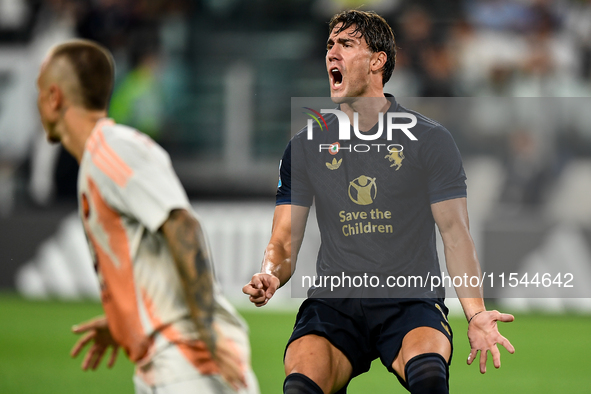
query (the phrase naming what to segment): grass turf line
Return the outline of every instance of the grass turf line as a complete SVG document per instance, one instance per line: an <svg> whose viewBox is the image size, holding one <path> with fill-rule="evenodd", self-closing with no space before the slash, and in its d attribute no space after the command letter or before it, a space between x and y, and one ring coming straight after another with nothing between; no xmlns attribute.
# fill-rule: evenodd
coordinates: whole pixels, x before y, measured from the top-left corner
<svg viewBox="0 0 591 394"><path fill-rule="evenodd" d="M1 294L0 299L0 393L36 394L41 393L133 393L132 378L133 366L122 353L111 371L103 365L95 372L81 372L80 367L82 356L72 360L68 354L77 337L69 331L71 326L101 313L100 305L88 302L70 303L55 301L27 301L13 295ZM546 315L518 315L514 323L500 325L501 333L511 340L517 351L513 356L501 348L502 368L495 371L490 356L486 375L481 375L476 364L467 367L468 343L465 335L467 324L463 319L451 319L450 323L454 331L454 357L451 367L450 392L455 393L468 392L477 389L479 393L496 393L500 391L519 394L557 392L588 393L591 386L590 362L588 357L591 347L591 317L571 315L556 316ZM262 312L254 308L242 309L242 314L249 323L254 367L263 394L280 393L284 376L282 360L285 343L290 334L296 313L276 313ZM370 372L351 381L348 392L352 394L392 392L397 394L406 392L377 359L373 364Z"/></svg>

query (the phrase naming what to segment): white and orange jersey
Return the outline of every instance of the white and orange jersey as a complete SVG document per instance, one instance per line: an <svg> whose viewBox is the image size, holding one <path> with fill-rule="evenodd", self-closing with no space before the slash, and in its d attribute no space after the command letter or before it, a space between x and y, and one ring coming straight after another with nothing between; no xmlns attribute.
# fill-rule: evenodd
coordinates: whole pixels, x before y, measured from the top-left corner
<svg viewBox="0 0 591 394"><path fill-rule="evenodd" d="M172 166L168 154L150 138L129 127L115 124L111 119L102 119L97 124L87 142L80 166L78 182L80 212L100 283L102 302L112 335L125 350L131 360L141 365L149 363L152 356L171 344L202 373L215 373L216 367L204 345L199 343L194 325L190 319L179 275L164 236L159 230L173 209L193 210ZM246 335L236 334L245 332L244 323L215 288L217 305L215 320L222 331L232 338L237 335L236 342L240 349ZM249 350L247 342L241 350L247 363Z"/></svg>

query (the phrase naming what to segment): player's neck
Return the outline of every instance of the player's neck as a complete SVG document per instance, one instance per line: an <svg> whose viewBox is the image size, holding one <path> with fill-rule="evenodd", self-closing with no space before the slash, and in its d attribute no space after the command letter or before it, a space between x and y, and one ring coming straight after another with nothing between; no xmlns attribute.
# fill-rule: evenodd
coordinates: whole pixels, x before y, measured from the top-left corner
<svg viewBox="0 0 591 394"><path fill-rule="evenodd" d="M61 141L65 149L80 163L83 155L86 143L99 119L107 117L107 111L94 111L75 106L71 106L65 111L63 119L63 131Z"/></svg>
<svg viewBox="0 0 591 394"><path fill-rule="evenodd" d="M382 91L381 96L364 97L360 97L351 102L343 103L341 106L341 110L347 114L353 123L354 113L358 113L359 121L359 130L366 131L370 130L378 121L378 113L385 113L389 108L391 104L389 100L384 96Z"/></svg>

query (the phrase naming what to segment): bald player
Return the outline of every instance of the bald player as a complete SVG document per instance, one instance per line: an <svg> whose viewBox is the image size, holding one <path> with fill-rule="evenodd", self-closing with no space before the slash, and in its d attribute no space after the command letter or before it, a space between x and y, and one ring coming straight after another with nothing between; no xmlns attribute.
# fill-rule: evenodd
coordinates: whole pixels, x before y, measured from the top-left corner
<svg viewBox="0 0 591 394"><path fill-rule="evenodd" d="M136 393L258 393L258 385L250 367L250 351L245 324L219 292L213 276L209 250L204 232L171 165L170 158L164 150L148 137L131 128L117 124L107 117L108 102L113 86L114 66L111 54L104 48L90 41L74 40L53 47L42 64L37 82L39 114L49 141L62 143L80 165L78 184L79 210L100 284L104 315L74 327L73 332L82 335L72 350L72 356L78 355L87 344L92 344L81 365L84 370L97 368L106 352L112 348L108 366L114 365L120 346L136 365L134 380Z"/></svg>

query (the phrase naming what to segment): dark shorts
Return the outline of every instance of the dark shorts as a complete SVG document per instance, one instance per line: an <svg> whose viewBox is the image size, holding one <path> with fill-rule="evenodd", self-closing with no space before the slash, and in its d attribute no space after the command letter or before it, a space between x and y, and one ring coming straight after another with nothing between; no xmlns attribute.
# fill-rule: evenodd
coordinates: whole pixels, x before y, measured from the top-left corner
<svg viewBox="0 0 591 394"><path fill-rule="evenodd" d="M379 357L390 372L394 372L391 366L400 350L404 336L413 329L419 327L431 327L440 331L447 337L452 345L453 334L447 320L448 310L441 299L382 299L372 298L332 299L308 299L304 301L299 310L293 332L286 347L295 340L306 335L313 334L324 337L334 346L344 353L353 366L352 378L368 371L373 360Z"/></svg>

